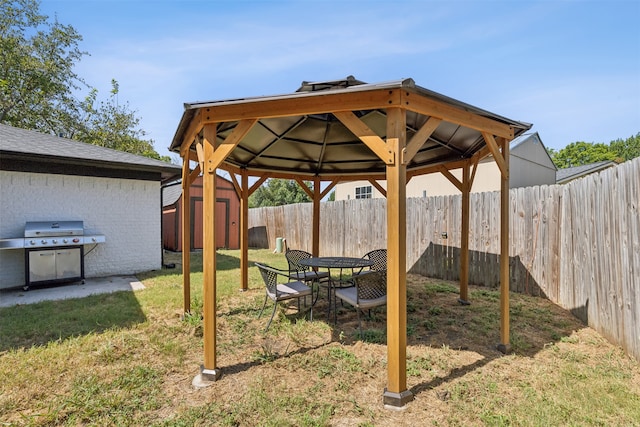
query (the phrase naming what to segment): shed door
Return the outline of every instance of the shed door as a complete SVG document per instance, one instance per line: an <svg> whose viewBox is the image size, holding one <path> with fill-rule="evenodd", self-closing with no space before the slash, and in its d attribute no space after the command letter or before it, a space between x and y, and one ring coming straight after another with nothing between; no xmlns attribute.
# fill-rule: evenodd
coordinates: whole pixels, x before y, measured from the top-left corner
<svg viewBox="0 0 640 427"><path fill-rule="evenodd" d="M229 228L228 224L229 218L229 199L217 199L215 208L216 228L216 248L225 248L229 247ZM191 250L203 248L203 204L201 198L192 198L192 234L191 238L192 246Z"/></svg>

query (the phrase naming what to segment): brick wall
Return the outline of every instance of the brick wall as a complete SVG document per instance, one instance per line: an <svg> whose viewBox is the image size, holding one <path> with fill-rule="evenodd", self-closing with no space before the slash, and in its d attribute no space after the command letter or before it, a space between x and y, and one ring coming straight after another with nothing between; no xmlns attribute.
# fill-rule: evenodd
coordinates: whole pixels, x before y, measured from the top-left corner
<svg viewBox="0 0 640 427"><path fill-rule="evenodd" d="M92 245L85 246L85 278L129 274L161 268L161 229L160 182L151 181L0 171L0 237L22 237L26 221L71 220L84 220L85 234L98 233L106 235L106 242L91 250ZM0 289L22 286L25 282L24 271L24 249L0 250Z"/></svg>

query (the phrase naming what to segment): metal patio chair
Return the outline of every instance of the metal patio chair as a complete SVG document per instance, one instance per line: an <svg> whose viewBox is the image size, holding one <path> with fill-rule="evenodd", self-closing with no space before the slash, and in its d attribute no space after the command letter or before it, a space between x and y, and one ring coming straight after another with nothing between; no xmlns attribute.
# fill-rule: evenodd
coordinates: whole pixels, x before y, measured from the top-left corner
<svg viewBox="0 0 640 427"><path fill-rule="evenodd" d="M364 273L370 271L387 271L387 249L375 249L365 254L362 258L371 260L374 263L369 267L361 270L353 274L355 275Z"/></svg>
<svg viewBox="0 0 640 427"><path fill-rule="evenodd" d="M258 317L261 317L266 305L268 299L272 300L274 304L272 314L266 327L265 332L269 329L277 308L278 302L288 300L297 299L298 307L298 312L300 312L300 299L311 295L312 303L310 309L310 320L313 320L313 304L315 301L312 288L308 286L301 281L291 281L289 275L289 271L277 269L260 263L254 263L259 269L266 287L265 299L262 308ZM280 283L280 276L287 280Z"/></svg>
<svg viewBox="0 0 640 427"><path fill-rule="evenodd" d="M300 261L304 259L308 259L312 257L312 255L306 251L293 249L286 249L285 256L288 262L289 268L289 277L307 283L311 282L313 283L328 282L330 275L328 271L315 271L309 267L300 264Z"/></svg>
<svg viewBox="0 0 640 427"><path fill-rule="evenodd" d="M335 297L338 298L354 307L356 311L358 319L358 326L361 338L362 340L362 332L360 314L360 310L368 310L369 316L371 315L371 309L379 306L386 305L387 299L387 289L386 270L372 270L353 276L351 280L353 286L345 288L335 289ZM334 309L334 324L337 323L337 311Z"/></svg>

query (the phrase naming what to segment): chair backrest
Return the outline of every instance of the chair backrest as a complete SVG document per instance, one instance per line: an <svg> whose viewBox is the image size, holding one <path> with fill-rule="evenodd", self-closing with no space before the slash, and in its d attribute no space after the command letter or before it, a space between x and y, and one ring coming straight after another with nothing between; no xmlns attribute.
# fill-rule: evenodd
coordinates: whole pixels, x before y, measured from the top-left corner
<svg viewBox="0 0 640 427"><path fill-rule="evenodd" d="M358 301L376 299L385 296L387 293L387 289L386 270L381 270L379 271L374 271L368 272L354 276L353 279L357 289L357 295Z"/></svg>
<svg viewBox="0 0 640 427"><path fill-rule="evenodd" d="M372 266L371 265L371 270L380 271L387 269L387 249L377 249L369 252L362 257L369 259L374 262Z"/></svg>
<svg viewBox="0 0 640 427"><path fill-rule="evenodd" d="M300 264L299 261L305 259L311 258L312 256L311 254L303 250L287 249L285 253L285 256L288 262L290 271L296 271L301 272L308 271L309 267Z"/></svg>
<svg viewBox="0 0 640 427"><path fill-rule="evenodd" d="M254 263L258 267L265 284L269 292L273 294L277 294L278 272L274 269L268 266L258 263Z"/></svg>

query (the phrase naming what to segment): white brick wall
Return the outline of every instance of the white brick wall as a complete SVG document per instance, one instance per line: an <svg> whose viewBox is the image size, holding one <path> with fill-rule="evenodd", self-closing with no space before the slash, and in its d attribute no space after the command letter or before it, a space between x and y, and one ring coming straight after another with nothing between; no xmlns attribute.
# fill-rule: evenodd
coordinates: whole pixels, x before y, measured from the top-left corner
<svg viewBox="0 0 640 427"><path fill-rule="evenodd" d="M161 229L160 182L151 181L0 171L0 238L23 236L25 221L74 220L84 220L85 234L98 233L106 235L106 243L101 244L91 251L92 245L85 246L85 278L130 274L161 268ZM24 249L0 250L0 289L23 286L25 282L24 271Z"/></svg>

